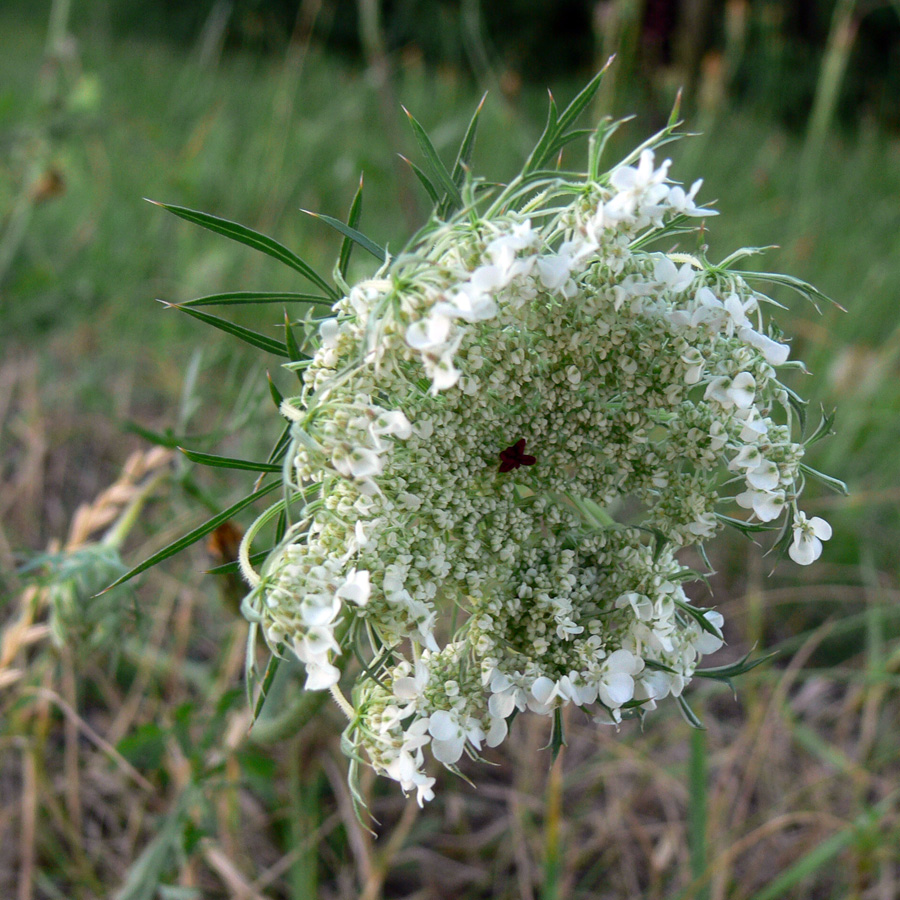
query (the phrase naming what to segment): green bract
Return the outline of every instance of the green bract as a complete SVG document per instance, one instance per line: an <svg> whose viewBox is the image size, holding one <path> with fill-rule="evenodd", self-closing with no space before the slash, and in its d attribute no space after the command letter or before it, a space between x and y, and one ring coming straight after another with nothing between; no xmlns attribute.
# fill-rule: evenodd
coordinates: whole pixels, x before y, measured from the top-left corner
<svg viewBox="0 0 900 900"><path fill-rule="evenodd" d="M657 162L654 150L674 136L674 123L605 174L599 171L600 151L613 126L605 122L592 134L589 172L581 175L546 168L573 135L571 126L596 89L596 79L561 116L552 108L546 132L518 178L507 187L485 186L467 174L475 120L452 171L444 167L421 128L412 120L428 171L420 173L437 202L433 218L400 254L392 258L357 230L358 202L348 224L322 216L345 236L334 289L287 249L234 224L171 206L174 212L280 258L314 284L322 313L311 338L314 356L305 359L289 323L282 343L197 310L204 303L272 300L268 295L220 295L184 305L185 310L289 360L304 378L300 396L278 399L290 434L267 463L207 459L266 472L280 464L287 494L248 531L240 564L252 588L243 610L276 655L293 654L305 665L308 691L331 689L349 716L344 747L425 800L433 796L429 757L447 766L502 741L517 710L555 716L567 703L583 706L601 723L653 708L667 696L681 697L701 658L722 646L722 615L694 606L689 596L699 576L679 560L680 550L709 543L726 523L748 531L780 529L780 544L801 565L815 561L831 528L797 509L806 473L795 400L778 379L790 349L766 323L760 274L741 275L729 267L743 252L716 266L700 255L662 252L662 238L694 231L713 211L696 204L700 181L687 190L669 179L669 161ZM377 273L351 288L342 281L354 242L382 261ZM265 523L281 517L280 541L259 563L249 545ZM341 679L354 683L348 701L338 688ZM792 287L815 297L811 287L787 278Z"/></svg>

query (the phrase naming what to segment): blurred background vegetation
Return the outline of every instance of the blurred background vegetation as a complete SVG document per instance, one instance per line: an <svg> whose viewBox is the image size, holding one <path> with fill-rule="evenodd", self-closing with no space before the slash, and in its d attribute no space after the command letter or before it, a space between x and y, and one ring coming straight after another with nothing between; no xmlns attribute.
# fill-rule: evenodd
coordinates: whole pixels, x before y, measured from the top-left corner
<svg viewBox="0 0 900 900"><path fill-rule="evenodd" d="M0 896L21 898L404 897L897 898L900 894L900 696L900 100L900 3L874 0L492 0L53 0L5 0L0 7L0 449ZM242 496L253 484L173 458L174 445L253 459L278 437L265 372L286 392L292 383L277 363L157 304L225 290L296 290L291 272L143 203L144 196L211 212L271 234L329 272L339 243L300 208L342 216L365 173L363 229L396 249L427 210L397 152L415 156L401 101L428 127L439 150L452 152L483 90L489 90L475 155L476 171L499 180L513 173L542 128L548 86L563 103L615 52L593 116L636 114L611 149L608 162L662 124L681 86L690 138L672 148L674 176L688 183L700 176L722 215L709 224L712 259L743 245L773 245L762 264L810 280L847 308L817 311L787 294L778 320L813 373L798 383L814 410L837 408L836 436L816 446L812 464L849 482L850 497L819 494L809 506L836 525L822 561L808 571L772 563L747 541L727 540L716 558L716 595L734 658L756 645L781 651L776 662L742 679L739 704L722 691L691 688L708 730L694 734L669 710L617 735L572 718L570 745L550 770L543 722L518 721L508 745L468 784L445 776L438 799L421 815L388 784L366 783L380 837L368 835L351 813L337 743L340 721L329 712L297 734L277 714L252 736L241 676L246 627L235 611L241 585L202 572L231 558L242 518L124 592L95 596L114 576ZM237 319L276 336L282 311L268 307ZM301 680L288 671L279 687L286 709Z"/></svg>

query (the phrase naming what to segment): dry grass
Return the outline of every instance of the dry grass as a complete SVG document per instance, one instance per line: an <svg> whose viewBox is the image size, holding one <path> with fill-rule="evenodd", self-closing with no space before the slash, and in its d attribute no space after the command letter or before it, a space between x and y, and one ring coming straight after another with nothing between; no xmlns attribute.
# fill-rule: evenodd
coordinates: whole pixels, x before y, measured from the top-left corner
<svg viewBox="0 0 900 900"><path fill-rule="evenodd" d="M329 709L297 736L269 748L255 744L241 687L245 626L198 573L205 561L196 556L178 571L153 571L139 590L140 617L125 616L88 655L69 643L54 640L52 583L20 587L7 607L0 657L0 897L30 898L173 897L283 898L623 898L895 898L900 895L900 761L895 747L900 706L900 656L880 630L900 587L882 573L826 572L828 585L764 579L752 549L749 580L720 578L732 654L764 635L771 645L827 602L865 611L865 636L837 666L816 663L841 620L807 628L795 650L775 664L743 678L737 703L725 689L694 685L691 700L709 728L703 737L708 776L701 785L690 774L691 731L669 711L652 715L643 734L633 722L616 732L595 726L569 710L567 747L551 769L545 721L522 716L502 751L490 751L490 765L471 763L465 767L478 789L445 774L437 800L422 813L387 783L363 777L378 837L366 832L353 813L338 745L339 715ZM91 546L168 472L167 452L132 455L116 482L74 513L65 542L52 550L68 555ZM0 503L47 503L30 459L52 440L54 424L31 408L30 367L19 364L15 377L3 366L0 377L14 385L1 420L4 433L20 428L17 476L3 485ZM691 805L706 816L706 867L691 866ZM184 890L157 895L157 882Z"/></svg>

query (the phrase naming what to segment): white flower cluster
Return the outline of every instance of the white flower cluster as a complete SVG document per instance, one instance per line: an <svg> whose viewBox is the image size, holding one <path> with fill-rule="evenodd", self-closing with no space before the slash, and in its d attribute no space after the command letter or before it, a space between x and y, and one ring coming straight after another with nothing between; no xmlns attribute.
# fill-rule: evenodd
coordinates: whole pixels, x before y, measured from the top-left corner
<svg viewBox="0 0 900 900"><path fill-rule="evenodd" d="M737 274L689 256L645 249L675 221L716 214L695 204L700 181L688 191L668 180L668 161L657 167L651 149L597 182L565 183L516 211L507 206L437 224L418 244L347 294L320 327L318 352L305 372L305 391L282 408L294 424L287 483L315 498L264 566L260 586L246 603L273 648L289 647L306 666L308 690L335 687L352 641L369 662L353 690L348 742L376 768L425 801L433 796L429 757L449 767L505 740L510 716L521 710L548 716L569 703L585 708L600 722L618 722L684 690L701 658L722 646L722 615L693 606L684 588L698 577L676 558L681 549L712 539L726 519L748 514L751 525L790 516L794 538L788 553L801 565L815 561L831 531L825 522L798 511L803 446L793 439L792 412L777 372L790 350L766 324L760 295Z"/></svg>

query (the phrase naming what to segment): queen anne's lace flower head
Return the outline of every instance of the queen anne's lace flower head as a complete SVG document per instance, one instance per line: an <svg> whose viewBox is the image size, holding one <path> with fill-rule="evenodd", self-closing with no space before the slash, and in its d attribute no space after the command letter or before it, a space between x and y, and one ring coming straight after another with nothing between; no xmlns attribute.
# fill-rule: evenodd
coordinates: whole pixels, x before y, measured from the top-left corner
<svg viewBox="0 0 900 900"><path fill-rule="evenodd" d="M263 568L260 585L246 603L273 648L290 648L305 665L310 691L336 686L352 639L371 662L354 687L348 745L422 802L434 796L430 759L449 767L505 740L511 715L527 710L550 717L567 704L582 707L599 721L614 723L683 692L704 656L722 646L722 615L693 606L687 590L698 577L678 558L683 549L709 542L727 521L746 515L764 527L788 515L792 559L804 565L817 559L831 528L797 510L803 452L779 372L791 352L762 314L765 297L740 275L697 257L651 250L651 239L715 211L696 206L699 180L687 192L668 178L669 166L648 149L602 178L555 182L544 195L469 211L434 226L372 278L353 287L318 328L318 350L304 374L303 393L282 406L294 426L286 483L314 499Z"/></svg>

